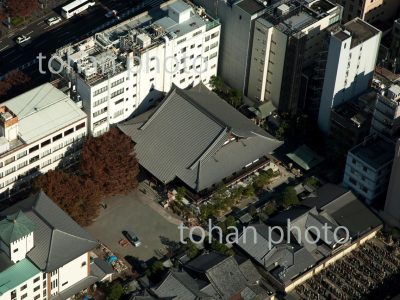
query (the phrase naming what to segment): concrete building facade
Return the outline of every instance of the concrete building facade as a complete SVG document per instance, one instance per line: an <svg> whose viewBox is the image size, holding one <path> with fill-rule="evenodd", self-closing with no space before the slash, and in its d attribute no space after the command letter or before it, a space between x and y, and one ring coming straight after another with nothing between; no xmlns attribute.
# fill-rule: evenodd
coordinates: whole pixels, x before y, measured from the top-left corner
<svg viewBox="0 0 400 300"><path fill-rule="evenodd" d="M253 0L194 0L194 2L202 6L213 16L221 22L221 41L219 67L218 73L224 79L225 83L234 88L240 90L243 94L247 94L247 89L253 37L255 22L264 12L266 8L261 1Z"/></svg>
<svg viewBox="0 0 400 300"><path fill-rule="evenodd" d="M330 128L330 119L331 109L359 95L367 90L372 80L379 48L381 36L381 32L374 27L358 18L344 24L340 30L333 32L330 41L328 56L318 118L319 127L325 134L329 134Z"/></svg>
<svg viewBox="0 0 400 300"><path fill-rule="evenodd" d="M67 167L74 163L78 160L81 147L87 132L87 115L68 96L50 84L47 83L1 104L0 109L0 189L1 199L4 200L30 186L33 178L57 167Z"/></svg>
<svg viewBox="0 0 400 300"><path fill-rule="evenodd" d="M53 57L53 64L57 70L63 68L61 75L71 81L82 101L84 110L88 115L89 129L90 133L96 136L108 130L110 125L124 120L147 109L151 106L175 85L181 88L186 88L201 83L208 85L210 78L217 74L219 52L220 26L219 22L207 15L204 9L194 6L181 0L165 2L161 7L149 12L144 13L97 34L77 44L59 49Z"/></svg>
<svg viewBox="0 0 400 300"><path fill-rule="evenodd" d="M364 142L351 149L348 153L344 175L343 184L350 189L362 200L371 205L371 203L386 192L389 180L394 154L395 145L392 141L375 135L372 135L364 140Z"/></svg>
<svg viewBox="0 0 400 300"><path fill-rule="evenodd" d="M378 94L373 118L372 122L371 133L378 133L386 136L387 138L392 139L399 137L400 133L400 86L395 84L390 87L384 94L385 95Z"/></svg>
<svg viewBox="0 0 400 300"><path fill-rule="evenodd" d="M247 96L252 100L264 102L271 102L271 107L283 112L297 113L300 106L299 102L301 90L302 73L304 69L312 65L323 48L324 33L326 29L339 24L341 19L341 7L337 6L326 0L310 1L306 4L296 0L290 1L278 1L268 6L265 15L256 20L252 47Z"/></svg>

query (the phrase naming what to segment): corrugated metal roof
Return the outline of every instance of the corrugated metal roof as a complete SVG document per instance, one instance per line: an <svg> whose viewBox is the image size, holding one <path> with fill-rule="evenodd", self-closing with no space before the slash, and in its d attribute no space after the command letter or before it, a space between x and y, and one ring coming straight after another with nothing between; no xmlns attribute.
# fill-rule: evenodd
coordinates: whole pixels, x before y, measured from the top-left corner
<svg viewBox="0 0 400 300"><path fill-rule="evenodd" d="M65 94L49 83L44 84L25 93L2 103L18 117L19 121L19 134L22 140L27 143L33 142L71 124L72 123L86 118L86 114Z"/></svg>
<svg viewBox="0 0 400 300"><path fill-rule="evenodd" d="M34 248L28 252L28 257L37 267L46 272L51 272L89 251L97 246L97 242L82 228L74 221L43 192L39 192L3 211L0 215L5 216L17 212L21 210L35 224L34 235Z"/></svg>
<svg viewBox="0 0 400 300"><path fill-rule="evenodd" d="M174 89L147 120L143 122L134 119L118 126L118 127L136 143L135 152L141 165L162 182L167 183L178 177L189 186L198 191L208 188L237 171L241 170L244 166L273 151L282 144L252 122L203 85L200 85L189 90ZM232 136L239 137L238 141L233 141L225 145L223 144Z"/></svg>

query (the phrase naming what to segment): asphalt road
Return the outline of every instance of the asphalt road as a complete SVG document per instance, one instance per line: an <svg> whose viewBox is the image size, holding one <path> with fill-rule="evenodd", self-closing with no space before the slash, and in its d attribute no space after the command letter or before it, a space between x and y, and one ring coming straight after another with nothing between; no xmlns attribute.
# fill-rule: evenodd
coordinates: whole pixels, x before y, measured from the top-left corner
<svg viewBox="0 0 400 300"><path fill-rule="evenodd" d="M110 10L117 10L120 15L135 8L135 14L157 6L165 0L125 0L100 0L97 4L81 14L70 19L64 19L56 25L50 26L46 23L47 19L54 16L59 16L60 11L59 8L49 13L33 23L17 31L12 32L0 39L0 77L12 70L18 68L24 69L31 62L41 53L48 58L58 48L71 42L80 40L95 32L99 31L101 27L113 20L105 17L105 13ZM16 36L23 35L31 36L31 40L23 47L15 43Z"/></svg>

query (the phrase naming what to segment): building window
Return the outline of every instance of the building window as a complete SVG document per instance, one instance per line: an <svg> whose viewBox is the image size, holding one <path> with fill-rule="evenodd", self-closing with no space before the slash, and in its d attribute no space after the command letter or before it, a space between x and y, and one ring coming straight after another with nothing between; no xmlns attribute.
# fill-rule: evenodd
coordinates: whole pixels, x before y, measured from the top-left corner
<svg viewBox="0 0 400 300"><path fill-rule="evenodd" d="M216 42L210 45L210 49L212 49L218 46L218 42Z"/></svg>
<svg viewBox="0 0 400 300"><path fill-rule="evenodd" d="M53 139L53 143L54 142L62 138L62 134L61 133L53 137L52 141Z"/></svg>
<svg viewBox="0 0 400 300"><path fill-rule="evenodd" d="M93 107L95 107L106 102L107 102L108 98L107 96L105 97L104 97L100 99L95 101L93 105Z"/></svg>
<svg viewBox="0 0 400 300"><path fill-rule="evenodd" d="M200 31L195 32L193 35L193 37L194 37L202 33L201 29ZM193 44L192 46L194 46Z"/></svg>
<svg viewBox="0 0 400 300"><path fill-rule="evenodd" d="M35 300L39 299L40 298L40 294L39 294L35 296L34 299Z"/></svg>
<svg viewBox="0 0 400 300"><path fill-rule="evenodd" d="M35 145L37 146L32 147L29 149L29 153L32 153L38 150L39 149L39 145Z"/></svg>
<svg viewBox="0 0 400 300"><path fill-rule="evenodd" d="M124 78L122 78L118 80L113 82L111 85L112 88L124 82Z"/></svg>
<svg viewBox="0 0 400 300"><path fill-rule="evenodd" d="M5 166L6 166L11 163L15 161L15 156L14 156L12 157L11 157L5 160L4 165Z"/></svg>
<svg viewBox="0 0 400 300"><path fill-rule="evenodd" d="M12 299L16 298L17 294L16 296L16 290L13 290L11 293L11 299Z"/></svg>
<svg viewBox="0 0 400 300"><path fill-rule="evenodd" d="M67 281L63 283L62 286L64 286L68 284L68 281Z"/></svg>
<svg viewBox="0 0 400 300"><path fill-rule="evenodd" d="M6 176L14 172L15 171L15 167L13 167L5 171L5 174Z"/></svg>
<svg viewBox="0 0 400 300"><path fill-rule="evenodd" d="M95 91L94 90L94 94L92 95L96 96L108 90L108 87L106 86L104 87L103 87Z"/></svg>
<svg viewBox="0 0 400 300"><path fill-rule="evenodd" d="M36 286L33 291L35 292L39 290L40 288L40 286Z"/></svg>
<svg viewBox="0 0 400 300"><path fill-rule="evenodd" d="M215 53L211 54L209 58L211 61L211 59L216 57L218 55L216 51Z"/></svg>
<svg viewBox="0 0 400 300"><path fill-rule="evenodd" d="M51 142L51 140L49 139L41 143L41 147L44 147L50 144Z"/></svg>
<svg viewBox="0 0 400 300"><path fill-rule="evenodd" d="M26 293L21 296L21 300L26 298L27 297L27 293Z"/></svg>
<svg viewBox="0 0 400 300"><path fill-rule="evenodd" d="M186 38L184 38L180 40L176 43L179 44L183 42L186 41Z"/></svg>
<svg viewBox="0 0 400 300"><path fill-rule="evenodd" d="M50 159L42 163L41 167L43 168L51 164L52 160Z"/></svg>
<svg viewBox="0 0 400 300"><path fill-rule="evenodd" d="M96 117L106 112L107 112L108 109L109 108L105 107L101 109L100 110L93 113L93 117Z"/></svg>
<svg viewBox="0 0 400 300"><path fill-rule="evenodd" d="M13 250L13 254L14 253L18 252L18 248L17 248Z"/></svg>
<svg viewBox="0 0 400 300"><path fill-rule="evenodd" d="M53 152L60 150L62 147L63 149L63 143L61 143L57 145L53 148Z"/></svg>
<svg viewBox="0 0 400 300"><path fill-rule="evenodd" d="M116 118L122 115L123 115L124 111L124 109L122 109L118 110L115 114L114 112L114 118Z"/></svg>
<svg viewBox="0 0 400 300"><path fill-rule="evenodd" d="M30 164L35 162L39 160L39 155L35 155L37 156L32 157L29 161Z"/></svg>
<svg viewBox="0 0 400 300"><path fill-rule="evenodd" d="M17 159L19 159L27 155L27 150L23 151L18 154L17 155Z"/></svg>
<svg viewBox="0 0 400 300"><path fill-rule="evenodd" d="M123 102L124 100L125 99L121 99L117 101L116 100L115 105L117 105Z"/></svg>
<svg viewBox="0 0 400 300"><path fill-rule="evenodd" d="M93 122L93 127L95 127L99 126L104 123L107 122L107 117L106 117L102 119L94 123Z"/></svg>
<svg viewBox="0 0 400 300"><path fill-rule="evenodd" d="M26 289L27 288L27 284L23 285L20 289L22 291Z"/></svg>
<svg viewBox="0 0 400 300"><path fill-rule="evenodd" d="M64 136L66 136L74 132L74 128L71 128L69 129L64 132Z"/></svg>
<svg viewBox="0 0 400 300"><path fill-rule="evenodd" d="M36 277L38 278L35 278L33 282L35 283L39 281L40 280L40 276Z"/></svg>
<svg viewBox="0 0 400 300"><path fill-rule="evenodd" d="M87 266L86 265L86 261L84 261L83 263L82 261L81 267Z"/></svg>
<svg viewBox="0 0 400 300"><path fill-rule="evenodd" d="M211 35L211 39L212 39L219 36L219 32L218 31L212 34Z"/></svg>
<svg viewBox="0 0 400 300"><path fill-rule="evenodd" d="M115 98L115 97L124 93L124 88L122 88L116 91L111 94L111 98Z"/></svg>
<svg viewBox="0 0 400 300"><path fill-rule="evenodd" d="M85 127L85 123L84 122L80 124L75 127L75 130L77 130L81 129Z"/></svg>

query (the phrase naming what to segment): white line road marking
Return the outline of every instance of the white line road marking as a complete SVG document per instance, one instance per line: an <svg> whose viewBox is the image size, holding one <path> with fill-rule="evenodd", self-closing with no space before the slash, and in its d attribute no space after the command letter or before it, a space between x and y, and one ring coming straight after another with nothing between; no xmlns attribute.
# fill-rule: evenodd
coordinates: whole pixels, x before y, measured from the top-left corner
<svg viewBox="0 0 400 300"><path fill-rule="evenodd" d="M28 35L29 35L33 33L33 30L27 33L25 34Z"/></svg>
<svg viewBox="0 0 400 300"><path fill-rule="evenodd" d="M15 51L16 50L12 50L11 52L3 56L4 57L6 57L14 53Z"/></svg>
<svg viewBox="0 0 400 300"><path fill-rule="evenodd" d="M8 45L7 45L1 49L0 48L0 52L4 50L10 46Z"/></svg>
<svg viewBox="0 0 400 300"><path fill-rule="evenodd" d="M38 43L37 42L35 46L39 46L47 42L47 40L44 40Z"/></svg>
<svg viewBox="0 0 400 300"><path fill-rule="evenodd" d="M15 57L11 60L9 61L12 62L20 58L22 55L19 55Z"/></svg>

